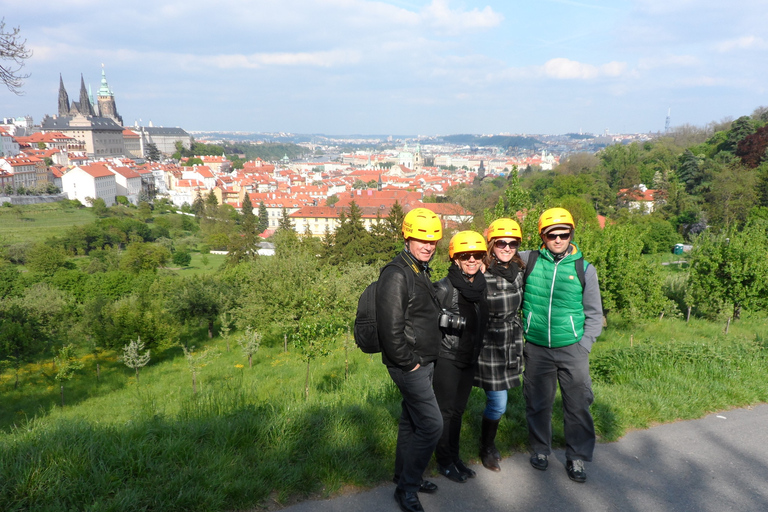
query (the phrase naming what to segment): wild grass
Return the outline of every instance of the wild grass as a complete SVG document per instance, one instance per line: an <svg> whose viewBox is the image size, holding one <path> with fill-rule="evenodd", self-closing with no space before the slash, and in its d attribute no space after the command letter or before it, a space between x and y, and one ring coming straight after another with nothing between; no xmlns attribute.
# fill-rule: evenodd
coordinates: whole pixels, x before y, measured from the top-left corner
<svg viewBox="0 0 768 512"><path fill-rule="evenodd" d="M368 356L339 341L330 356L313 361L309 400L303 398L305 365L291 348L262 346L254 356L253 369L234 342L229 353L223 339L216 339L203 345L222 353L201 371L197 394L193 394L191 377L180 347L153 356L153 361L141 371L139 380L110 353L102 357L102 380L96 381L93 356L83 357L86 367L75 380L65 385L66 407L60 407L58 386L52 379L51 361L25 367L19 389L13 389L13 376L7 373L0 378L0 502L5 510L86 511L182 510L217 511L250 509L274 502L285 503L311 495L330 496L349 486L367 487L391 479L400 398L378 356ZM768 317L747 317L731 325L726 336L725 325L675 319L629 324L614 319L592 351L591 362L596 400L593 409L598 435L605 441L615 440L629 430L666 422L699 417L710 412L768 401L768 336ZM498 443L504 453L526 449L527 435L521 389L511 390L508 410L500 426ZM463 425L462 457L476 460L484 392L474 389ZM559 397L554 412L554 443L564 444Z"/></svg>
<svg viewBox="0 0 768 512"><path fill-rule="evenodd" d="M23 242L42 242L54 236L60 235L71 226L88 224L96 219L90 208L75 208L59 203L40 203L42 204L15 206L11 208L0 207L0 244L7 245Z"/></svg>

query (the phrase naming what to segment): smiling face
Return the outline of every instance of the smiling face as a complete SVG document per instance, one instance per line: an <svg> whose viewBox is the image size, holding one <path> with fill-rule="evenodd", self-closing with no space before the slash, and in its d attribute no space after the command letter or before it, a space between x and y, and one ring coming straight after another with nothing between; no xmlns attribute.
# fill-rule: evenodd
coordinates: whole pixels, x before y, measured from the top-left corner
<svg viewBox="0 0 768 512"><path fill-rule="evenodd" d="M504 238L500 238L494 239L494 243L492 252L498 262L504 264L508 263L517 252L517 248L519 245L519 239L511 237L506 237Z"/></svg>
<svg viewBox="0 0 768 512"><path fill-rule="evenodd" d="M424 241L413 238L409 238L407 241L408 247L411 254L417 261L424 263L428 263L431 259L435 252L437 241Z"/></svg>
<svg viewBox="0 0 768 512"><path fill-rule="evenodd" d="M454 262L461 270L465 274L470 277L475 275L481 268L484 252L467 252L463 253L454 254Z"/></svg>

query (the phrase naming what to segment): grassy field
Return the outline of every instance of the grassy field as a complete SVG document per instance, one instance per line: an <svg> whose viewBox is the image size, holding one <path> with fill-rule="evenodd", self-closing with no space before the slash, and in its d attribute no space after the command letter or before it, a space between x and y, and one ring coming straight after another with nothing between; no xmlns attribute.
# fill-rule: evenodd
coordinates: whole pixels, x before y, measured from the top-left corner
<svg viewBox="0 0 768 512"><path fill-rule="evenodd" d="M391 478L400 398L378 357L366 356L341 340L332 346L331 355L312 362L309 400L303 398L306 364L290 346L261 347L255 356L252 369L230 335L230 352L223 338L212 339L205 347L220 353L198 375L198 394L192 393L192 377L180 348L153 355L153 361L136 376L110 353L102 358L102 380L96 381L94 357L83 357L86 366L75 380L65 385L66 407L62 407L50 360L24 368L19 389L13 389L13 376L7 373L0 380L0 503L6 504L4 510L179 510L221 511L261 508L273 502L285 504L312 495L330 496L347 488L373 486ZM698 418L710 412L768 401L768 336L768 317L747 317L731 325L726 336L724 324L666 319L631 325L614 318L594 348L591 359L596 400L592 408L601 441L616 440L629 430L682 419ZM501 422L498 443L504 453L525 450L527 437L522 394L518 388L510 393L509 408ZM484 393L474 389L463 426L462 457L476 460ZM554 443L564 443L558 402L555 411Z"/></svg>
<svg viewBox="0 0 768 512"><path fill-rule="evenodd" d="M26 241L33 242L44 241L50 237L60 235L71 226L87 224L95 220L92 210L87 208L74 208L64 207L59 203L42 203L42 204L19 206L11 208L0 208L0 244L7 245Z"/></svg>

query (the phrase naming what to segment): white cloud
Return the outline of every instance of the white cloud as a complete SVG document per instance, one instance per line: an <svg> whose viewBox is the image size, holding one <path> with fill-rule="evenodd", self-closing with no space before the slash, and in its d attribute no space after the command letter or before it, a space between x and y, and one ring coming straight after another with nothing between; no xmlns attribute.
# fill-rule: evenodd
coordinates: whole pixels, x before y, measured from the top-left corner
<svg viewBox="0 0 768 512"><path fill-rule="evenodd" d="M626 63L613 61L599 66L592 65L570 60L566 58L557 58L547 61L542 67L544 75L551 78L566 80L570 79L583 80L587 80L597 78L602 76L615 77L622 75L625 71L627 67Z"/></svg>
<svg viewBox="0 0 768 512"><path fill-rule="evenodd" d="M333 50L329 51L307 52L293 52L257 53L248 55L238 54L207 56L189 56L190 62L205 66L209 66L221 69L228 69L239 68L254 69L269 66L299 66L332 67L356 64L361 60L360 52L352 50Z"/></svg>
<svg viewBox="0 0 768 512"><path fill-rule="evenodd" d="M449 7L447 0L432 0L432 2L421 11L421 19L424 24L442 32L454 35L472 31L489 29L498 26L504 19L503 15L494 11L491 7L487 6L481 10L476 8L470 11L465 11L457 9L453 10Z"/></svg>
<svg viewBox="0 0 768 512"><path fill-rule="evenodd" d="M768 43L763 38L754 36L744 36L739 38L723 41L716 45L716 49L721 53L726 53L735 50L743 50L748 49L763 50L768 49Z"/></svg>

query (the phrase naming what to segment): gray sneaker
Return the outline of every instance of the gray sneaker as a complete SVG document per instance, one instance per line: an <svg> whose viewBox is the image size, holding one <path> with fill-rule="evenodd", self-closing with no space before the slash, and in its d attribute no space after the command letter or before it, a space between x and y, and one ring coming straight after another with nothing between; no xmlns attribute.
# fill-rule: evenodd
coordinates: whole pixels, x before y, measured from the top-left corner
<svg viewBox="0 0 768 512"><path fill-rule="evenodd" d="M576 482L580 483L584 483L587 479L584 465L584 461L576 459L577 460L567 460L566 467L567 473L570 479Z"/></svg>
<svg viewBox="0 0 768 512"><path fill-rule="evenodd" d="M548 466L548 462L547 455L535 453L530 457L530 463L534 468L538 470L545 471Z"/></svg>

